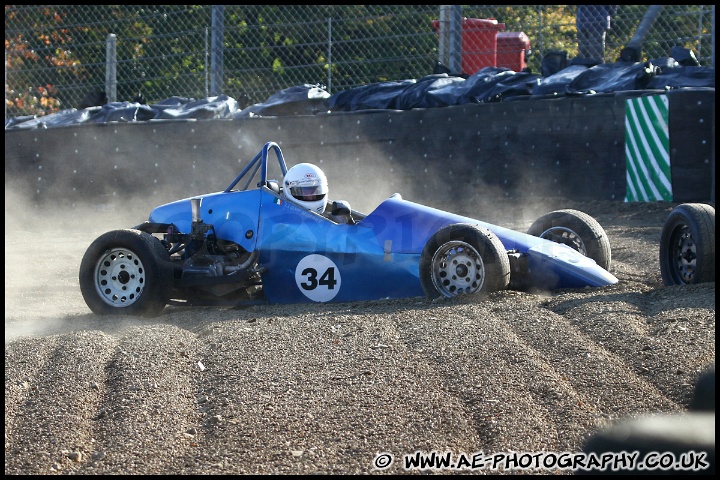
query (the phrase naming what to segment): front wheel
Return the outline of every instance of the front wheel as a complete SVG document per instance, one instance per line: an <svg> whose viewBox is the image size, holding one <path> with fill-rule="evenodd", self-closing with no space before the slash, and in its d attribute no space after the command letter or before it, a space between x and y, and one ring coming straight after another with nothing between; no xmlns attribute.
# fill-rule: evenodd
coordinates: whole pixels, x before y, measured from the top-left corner
<svg viewBox="0 0 720 480"><path fill-rule="evenodd" d="M592 259L601 267L609 271L611 260L611 250L608 236L597 220L583 212L571 209L565 209L550 212L538 218L530 227L527 232L528 234L569 246L583 255Z"/></svg>
<svg viewBox="0 0 720 480"><path fill-rule="evenodd" d="M79 282L82 295L87 305L95 314L102 315L112 314L125 315L156 316L163 310L170 296L173 282L173 271L169 254L158 239L147 233L132 229L125 229L107 232L96 239L87 249L81 262L79 273Z"/></svg>
<svg viewBox="0 0 720 480"><path fill-rule="evenodd" d="M699 203L687 203L679 205L673 209L663 225L661 236L659 258L660 268L663 281L666 286L702 283L715 281L715 210L713 206Z"/></svg>
<svg viewBox="0 0 720 480"><path fill-rule="evenodd" d="M453 224L440 229L429 239L422 253L419 266L421 285L428 298L445 297L453 297L464 294L483 292L492 292L506 289L509 285L510 273L509 257L500 239L489 230L470 224Z"/></svg>

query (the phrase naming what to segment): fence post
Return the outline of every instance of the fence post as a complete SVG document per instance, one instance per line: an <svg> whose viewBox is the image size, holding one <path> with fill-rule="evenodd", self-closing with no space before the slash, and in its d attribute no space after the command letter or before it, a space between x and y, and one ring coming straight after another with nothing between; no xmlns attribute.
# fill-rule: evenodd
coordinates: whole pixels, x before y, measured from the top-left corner
<svg viewBox="0 0 720 480"><path fill-rule="evenodd" d="M626 47L633 47L641 49L645 37L663 8L663 5L650 5L641 20L633 36L628 43Z"/></svg>
<svg viewBox="0 0 720 480"><path fill-rule="evenodd" d="M328 18L328 44L327 48L328 52L327 60L328 62L327 77L327 89L328 93L332 93L332 18Z"/></svg>
<svg viewBox="0 0 720 480"><path fill-rule="evenodd" d="M105 88L108 102L117 102L117 53L116 34L108 34L106 44L106 69Z"/></svg>
<svg viewBox="0 0 720 480"><path fill-rule="evenodd" d="M212 10L212 24L211 47L211 68L212 72L211 77L210 96L216 96L222 94L223 84L223 46L224 24L224 5L213 5Z"/></svg>
<svg viewBox="0 0 720 480"><path fill-rule="evenodd" d="M439 60L444 65L453 73L459 73L463 70L461 64L462 58L462 7L458 5L442 5L440 9L439 28Z"/></svg>
<svg viewBox="0 0 720 480"><path fill-rule="evenodd" d="M711 32L712 30L711 37L712 38L711 45L711 66L714 70L715 66L715 7L713 4L712 9L712 27Z"/></svg>

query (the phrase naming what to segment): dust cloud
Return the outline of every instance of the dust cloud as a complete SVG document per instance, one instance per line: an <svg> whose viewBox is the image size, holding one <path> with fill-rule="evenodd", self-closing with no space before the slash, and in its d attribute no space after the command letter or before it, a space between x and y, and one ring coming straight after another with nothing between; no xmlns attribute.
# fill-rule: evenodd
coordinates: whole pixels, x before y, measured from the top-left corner
<svg viewBox="0 0 720 480"><path fill-rule="evenodd" d="M133 206L133 201L112 203L63 205L59 207L50 201L38 206L28 197L26 192L19 192L6 182L5 197L5 343L19 336L31 335L36 336L87 328L96 318L86 306L80 292L78 277L79 267L83 254L92 241L101 234L112 229L129 228L147 219L147 213L138 206Z"/></svg>
<svg viewBox="0 0 720 480"><path fill-rule="evenodd" d="M101 185L94 185L91 199L74 191L68 179L58 176L47 191L38 192L22 180L6 177L5 198L5 343L22 336L43 336L95 328L106 330L111 322L115 329L143 321L118 315L110 322L91 313L82 298L78 277L80 263L87 247L99 236L107 231L135 226L146 221L152 208L165 203L190 196L224 190L251 158L241 158L231 176L221 176L216 172L206 179L207 184L216 184L215 188L183 188L180 181L142 194L124 194ZM387 197L404 189L396 180L387 182L388 175L378 175L370 182L349 181L341 176L332 175L330 179L331 198L335 200L347 200L355 210L368 213ZM294 161L287 159L288 168L302 160Z"/></svg>
<svg viewBox="0 0 720 480"><path fill-rule="evenodd" d="M160 186L144 195L136 193L131 195L106 190L100 185L93 185L104 193L84 200L67 189L64 195L63 178L56 178L56 185L38 201L38 192L6 177L5 204L5 342L22 335L44 335L90 327L99 320L88 309L80 293L78 273L83 254L92 241L107 231L131 227L143 222L155 206L189 196L223 190L233 179L216 172L204 180L216 188L189 188L180 181L164 187ZM500 187L485 185L471 178L460 178L449 193L428 186L439 184L432 172L416 172L413 164L391 161L374 170L362 172L359 176L343 174L347 159L340 163L335 159L297 159L289 152L283 152L288 168L302 161L313 161L326 171L330 185L330 200L347 200L354 210L368 214L393 193L399 193L407 200L515 229L524 230L539 216L553 209L567 207L562 202L549 200L526 203L505 199ZM231 176L239 172L251 158L238 159L237 170ZM117 326L133 320L119 317L113 321ZM384 154L380 151L373 153L381 160Z"/></svg>

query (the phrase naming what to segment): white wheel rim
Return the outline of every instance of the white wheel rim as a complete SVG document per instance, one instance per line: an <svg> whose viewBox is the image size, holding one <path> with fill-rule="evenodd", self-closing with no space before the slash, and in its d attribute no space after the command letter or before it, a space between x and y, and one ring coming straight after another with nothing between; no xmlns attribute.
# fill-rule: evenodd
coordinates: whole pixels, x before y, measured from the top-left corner
<svg viewBox="0 0 720 480"><path fill-rule="evenodd" d="M94 274L96 291L101 299L109 305L117 307L125 307L133 304L140 298L146 281L146 272L143 264L134 252L121 248L115 248L104 253L97 261Z"/></svg>
<svg viewBox="0 0 720 480"><path fill-rule="evenodd" d="M476 249L466 242L458 241L452 241L442 245L433 256L431 266L433 283L437 291L447 298L459 295L477 292L482 288L485 276L485 270L482 258Z"/></svg>
<svg viewBox="0 0 720 480"><path fill-rule="evenodd" d="M553 241L557 243L564 244L569 246L583 255L587 257L587 251L584 243L581 237L577 233L570 229L562 227L554 227L543 231L539 238L542 238Z"/></svg>

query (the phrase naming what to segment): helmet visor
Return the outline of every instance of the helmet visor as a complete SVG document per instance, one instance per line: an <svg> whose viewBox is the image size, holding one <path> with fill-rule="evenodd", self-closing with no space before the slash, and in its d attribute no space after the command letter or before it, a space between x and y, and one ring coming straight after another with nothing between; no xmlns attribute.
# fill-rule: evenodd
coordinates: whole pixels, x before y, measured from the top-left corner
<svg viewBox="0 0 720 480"><path fill-rule="evenodd" d="M326 194L325 189L321 186L296 186L290 188L290 192L292 196L298 200L305 201L315 201L320 200L324 198Z"/></svg>

